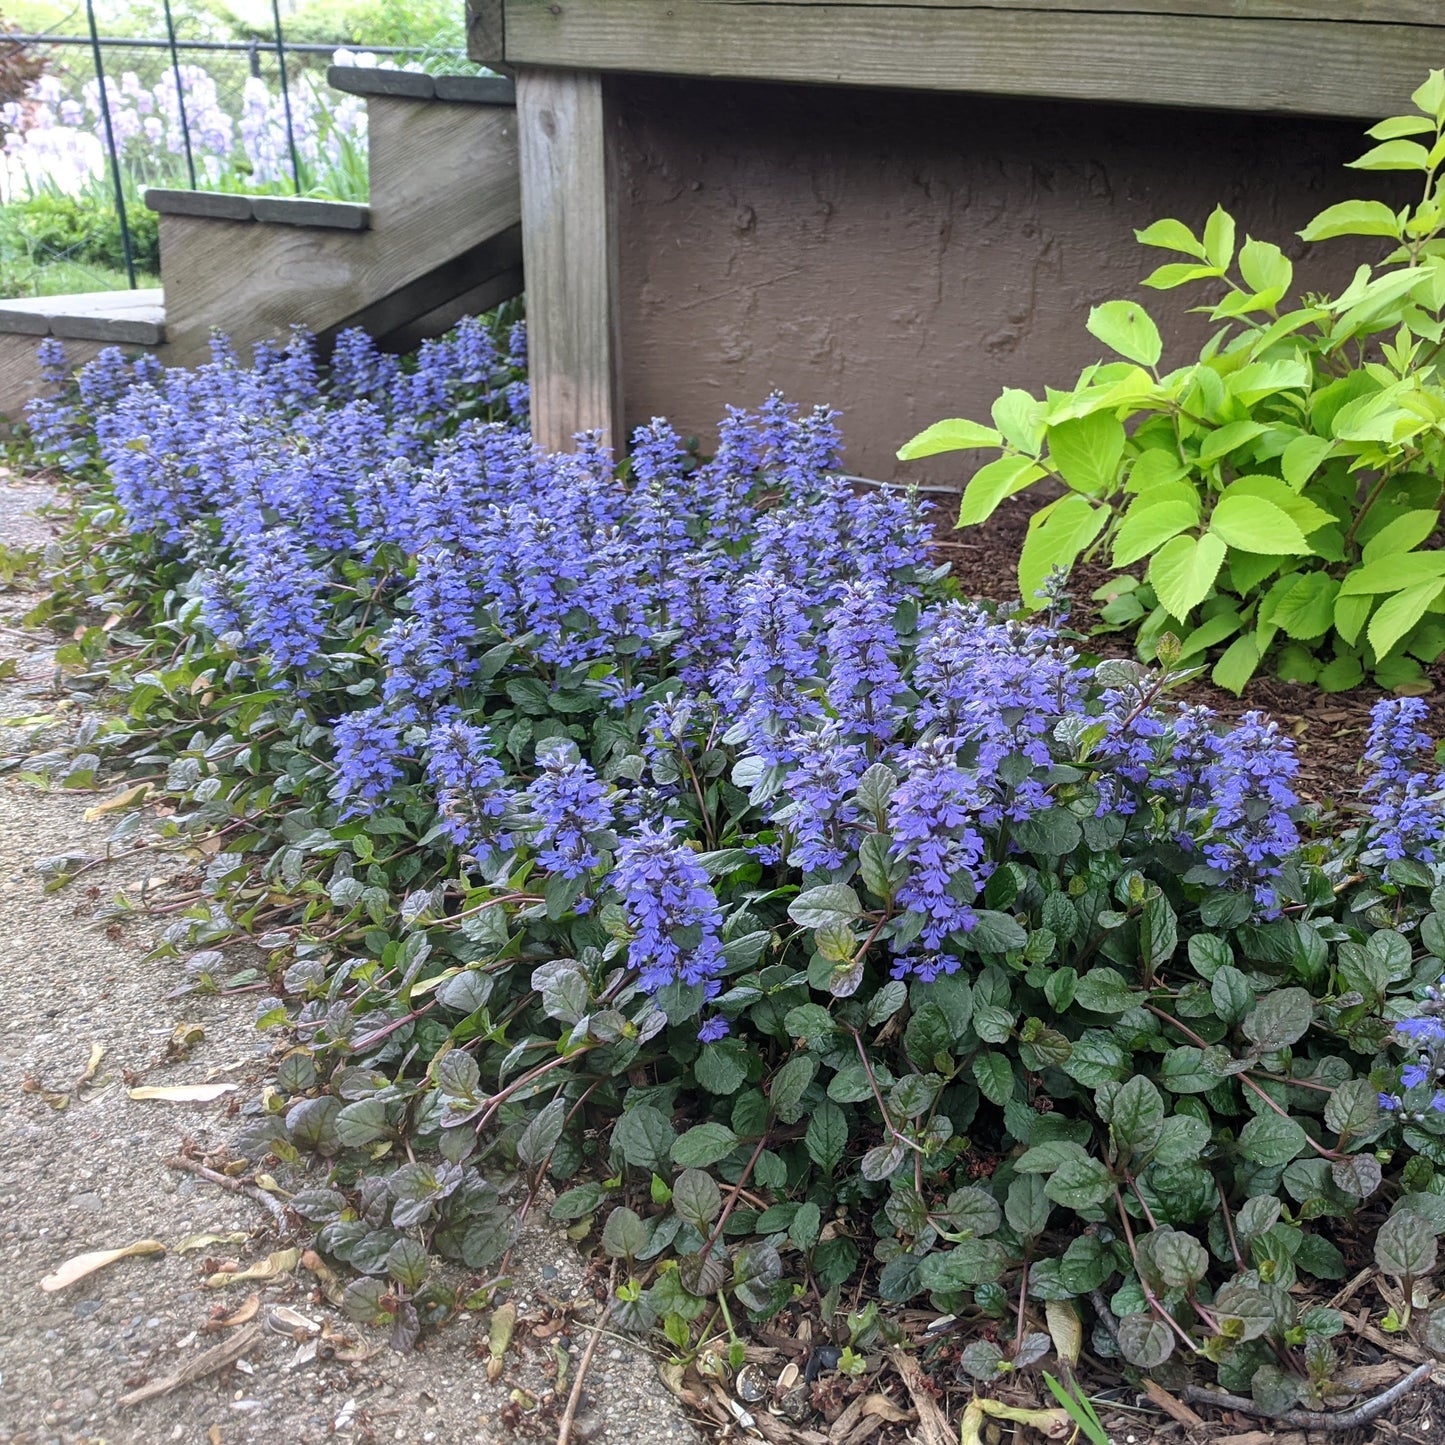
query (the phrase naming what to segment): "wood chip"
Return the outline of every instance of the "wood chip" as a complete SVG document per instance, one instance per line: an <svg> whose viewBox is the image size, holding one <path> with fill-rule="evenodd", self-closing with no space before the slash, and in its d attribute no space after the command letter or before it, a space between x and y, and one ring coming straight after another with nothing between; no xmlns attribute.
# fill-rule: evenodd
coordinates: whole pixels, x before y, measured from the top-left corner
<svg viewBox="0 0 1445 1445"><path fill-rule="evenodd" d="M1275 1437L1267 1432L1252 1430L1246 1432L1219 1437L1213 1445L1272 1445Z"/></svg>
<svg viewBox="0 0 1445 1445"><path fill-rule="evenodd" d="M1350 1322L1354 1332L1362 1338L1400 1359L1408 1361L1413 1364L1423 1363L1429 1358L1424 1351L1403 1338L1386 1334L1370 1323L1357 1319Z"/></svg>
<svg viewBox="0 0 1445 1445"><path fill-rule="evenodd" d="M921 1445L955 1445L955 1435L931 1390L927 1379L914 1356L895 1349L889 1351L889 1357L909 1393L918 1416L917 1437Z"/></svg>
<svg viewBox="0 0 1445 1445"><path fill-rule="evenodd" d="M196 1356L174 1373L151 1382L121 1397L117 1402L118 1407L127 1408L164 1395L234 1364L262 1340L262 1325L253 1322L228 1339Z"/></svg>
<svg viewBox="0 0 1445 1445"><path fill-rule="evenodd" d="M1172 1419L1189 1428L1205 1425L1203 1418L1164 1388L1151 1379L1145 1378L1143 1384L1148 1399Z"/></svg>

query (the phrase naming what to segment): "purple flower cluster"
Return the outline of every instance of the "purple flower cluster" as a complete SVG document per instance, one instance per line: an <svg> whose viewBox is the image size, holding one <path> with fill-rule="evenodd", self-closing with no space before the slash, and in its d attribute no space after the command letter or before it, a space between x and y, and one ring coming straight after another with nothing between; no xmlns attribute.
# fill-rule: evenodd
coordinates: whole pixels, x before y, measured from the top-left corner
<svg viewBox="0 0 1445 1445"><path fill-rule="evenodd" d="M1370 803L1369 845L1389 860L1410 859L1429 864L1437 861L1445 824L1445 774L1432 769L1434 743L1422 727L1429 710L1422 698L1384 698L1372 708L1370 730L1364 759L1368 772L1362 791Z"/></svg>
<svg viewBox="0 0 1445 1445"><path fill-rule="evenodd" d="M976 772L959 765L957 743L942 735L906 751L900 759L907 771L890 800L889 817L894 856L908 864L908 876L896 895L900 903L923 919L918 938L924 952L903 951L894 964L894 977L912 975L926 981L959 968L959 960L940 951L951 935L970 932L978 921L971 905L990 870L985 861L985 842L977 827L985 801Z"/></svg>
<svg viewBox="0 0 1445 1445"><path fill-rule="evenodd" d="M651 994L672 983L703 985L709 998L718 992L717 976L724 966L721 936L722 916L719 904L697 855L678 838L679 823L669 818L654 825L644 822L620 842L612 883L621 897L633 935L629 945L629 959L638 972L640 988ZM704 1042L722 1036L727 1025L704 1025Z"/></svg>
<svg viewBox="0 0 1445 1445"><path fill-rule="evenodd" d="M538 748L539 773L524 795L537 820L534 843L542 866L568 879L578 879L600 864L596 835L605 831L613 822L613 806L605 786L596 776L590 765L576 755L576 748L559 741Z"/></svg>
<svg viewBox="0 0 1445 1445"><path fill-rule="evenodd" d="M512 804L504 770L491 751L491 736L487 727L468 723L452 712L439 718L429 730L425 745L425 775L435 790L438 812L453 841L474 855L510 852L513 839L498 826Z"/></svg>
<svg viewBox="0 0 1445 1445"><path fill-rule="evenodd" d="M1292 740L1282 734L1278 724L1257 712L1244 713L1237 725L1219 739L1215 760L1204 769L1204 784L1209 806L1209 836L1203 850L1207 863L1225 875L1234 887L1252 887L1258 907L1269 916L1276 910L1276 896L1272 880L1279 875L1283 861L1298 845L1298 832L1290 811L1299 804L1290 782L1298 771Z"/></svg>

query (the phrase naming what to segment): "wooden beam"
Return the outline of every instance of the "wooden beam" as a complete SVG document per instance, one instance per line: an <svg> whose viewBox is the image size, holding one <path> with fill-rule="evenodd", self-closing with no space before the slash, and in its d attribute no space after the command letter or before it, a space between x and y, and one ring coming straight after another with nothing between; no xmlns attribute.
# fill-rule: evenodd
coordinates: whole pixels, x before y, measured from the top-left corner
<svg viewBox="0 0 1445 1445"><path fill-rule="evenodd" d="M467 53L470 59L493 68L505 61L505 29L503 0L466 0Z"/></svg>
<svg viewBox="0 0 1445 1445"><path fill-rule="evenodd" d="M604 429L608 442L621 451L615 231L608 178L608 150L603 79L596 73L522 69L516 77L522 187L522 229L527 298L532 428L538 444L553 450L570 449L575 432Z"/></svg>
<svg viewBox="0 0 1445 1445"><path fill-rule="evenodd" d="M1061 10L855 3L729 4L708 0L602 0L504 0L508 59L518 65L998 94L1220 109L1377 118L1401 110L1430 67L1445 65L1445 23L1436 26Z"/></svg>
<svg viewBox="0 0 1445 1445"><path fill-rule="evenodd" d="M1441 0L1358 0L1347 6L1336 0L906 0L909 8L923 7L951 9L1011 9L1152 14L1172 14L1276 20L1303 20L1432 25L1443 24ZM899 8L900 0L698 0L710 4L742 4L809 5L841 3Z"/></svg>

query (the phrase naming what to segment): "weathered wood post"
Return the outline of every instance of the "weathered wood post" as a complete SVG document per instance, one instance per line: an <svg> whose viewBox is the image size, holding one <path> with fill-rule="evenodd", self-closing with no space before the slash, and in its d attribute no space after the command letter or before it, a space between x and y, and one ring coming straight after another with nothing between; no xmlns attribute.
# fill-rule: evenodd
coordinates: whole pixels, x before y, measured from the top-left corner
<svg viewBox="0 0 1445 1445"><path fill-rule="evenodd" d="M603 76L592 71L518 67L515 72L521 169L523 261L527 292L528 340L533 438L553 451L569 449L576 432L601 428L614 448L622 449L617 300L617 259L609 167L606 97ZM469 53L489 63L500 63L503 52L503 6L493 0L469 0Z"/></svg>

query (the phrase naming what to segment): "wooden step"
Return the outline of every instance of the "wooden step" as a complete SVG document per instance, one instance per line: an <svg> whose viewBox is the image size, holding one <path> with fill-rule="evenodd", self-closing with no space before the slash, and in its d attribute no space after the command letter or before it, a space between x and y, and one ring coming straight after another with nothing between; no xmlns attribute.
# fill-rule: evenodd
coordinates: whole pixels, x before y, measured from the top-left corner
<svg viewBox="0 0 1445 1445"><path fill-rule="evenodd" d="M339 230L365 230L370 225L369 208L365 205L304 197L239 195L232 193L151 188L145 192L145 203L149 209L160 214L179 215L218 220L267 222Z"/></svg>
<svg viewBox="0 0 1445 1445"><path fill-rule="evenodd" d="M439 75L368 67L330 66L327 73L328 84L334 89L366 97L392 97L445 102L513 106L515 102L515 85L509 78L493 75Z"/></svg>
<svg viewBox="0 0 1445 1445"><path fill-rule="evenodd" d="M370 206L264 197L250 198L250 217L242 218L231 197L212 203L157 192L169 360L188 365L207 359L212 330L226 332L239 346L286 335L293 325L324 335L397 294L413 289L413 317L398 320L395 307L388 313L392 331L468 292L502 299L521 290L520 261L503 239L520 224L520 191L515 113L506 104L457 102L368 92ZM447 263L472 256L478 269L460 277ZM442 290L418 284L435 277Z"/></svg>
<svg viewBox="0 0 1445 1445"><path fill-rule="evenodd" d="M27 402L48 390L40 371L37 350L43 337L62 339L67 359L78 368L109 347L119 346L126 350L149 349L165 355L165 315L159 288L128 291L108 291L0 301L0 416L18 421Z"/></svg>

